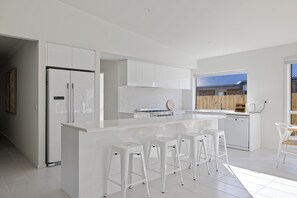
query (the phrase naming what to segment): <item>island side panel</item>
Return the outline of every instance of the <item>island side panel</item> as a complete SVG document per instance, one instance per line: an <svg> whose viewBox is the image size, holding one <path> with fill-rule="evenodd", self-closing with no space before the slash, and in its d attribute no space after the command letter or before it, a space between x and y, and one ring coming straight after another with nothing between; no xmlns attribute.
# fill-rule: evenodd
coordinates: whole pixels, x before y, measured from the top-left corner
<svg viewBox="0 0 297 198"><path fill-rule="evenodd" d="M79 198L79 164L79 131L76 130L72 128L64 126L62 126L61 129L61 157L62 161L61 166L61 182L62 188L70 197L75 198Z"/></svg>
<svg viewBox="0 0 297 198"><path fill-rule="evenodd" d="M261 114L252 114L251 113L249 123L250 121L249 129L249 133L250 137L249 138L249 142L250 146L249 151L253 151L259 149L261 146Z"/></svg>
<svg viewBox="0 0 297 198"><path fill-rule="evenodd" d="M104 186L107 163L109 159L110 151L112 145L124 141L128 141L137 142L143 144L145 150L150 138L158 136L167 136L176 137L180 134L185 133L185 125L190 126L194 123L203 128L218 128L218 119L210 119L212 120L195 121L195 120L183 123L146 127L132 127L128 129L118 129L93 132L79 132L79 197L83 198L85 197L92 198L102 197L104 193L103 190ZM113 160L114 160L111 167L111 173L119 173L120 171L119 156L115 156ZM109 183L108 194L120 191L120 188ZM154 176L153 179L157 179Z"/></svg>

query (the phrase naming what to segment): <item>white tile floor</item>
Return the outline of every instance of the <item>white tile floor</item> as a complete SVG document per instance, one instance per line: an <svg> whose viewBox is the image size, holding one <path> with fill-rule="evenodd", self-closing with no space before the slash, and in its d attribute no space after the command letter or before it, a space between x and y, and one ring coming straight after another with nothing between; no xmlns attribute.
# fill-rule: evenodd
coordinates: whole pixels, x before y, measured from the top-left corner
<svg viewBox="0 0 297 198"><path fill-rule="evenodd" d="M232 171L236 174L236 178L221 162L219 172L214 172L214 164L211 162L211 175L207 175L206 169L204 165L198 166L198 174L197 181L192 181L192 173L190 169L182 171L185 185L181 186L179 180L179 175L171 175L167 177L166 194L161 194L161 181L158 179L149 183L151 194L153 198L171 198L222 197L226 198L231 197L247 197L264 198L271 197L284 198L297 197L297 158L291 157L287 157L286 164L281 164L279 168L275 168L275 151L267 150L260 150L253 152L248 152L229 149L229 158ZM60 181L60 166L49 168L35 169L16 148L0 135L0 198L64 198L69 197L61 190ZM128 198L140 198L145 197L145 185L140 185L128 191ZM108 196L110 198L119 198L120 194L116 193Z"/></svg>

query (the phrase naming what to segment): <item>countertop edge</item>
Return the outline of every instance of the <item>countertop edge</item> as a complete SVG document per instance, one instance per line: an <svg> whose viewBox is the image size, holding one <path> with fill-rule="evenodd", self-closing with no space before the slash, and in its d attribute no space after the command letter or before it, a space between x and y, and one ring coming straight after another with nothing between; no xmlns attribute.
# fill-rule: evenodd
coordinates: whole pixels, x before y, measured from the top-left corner
<svg viewBox="0 0 297 198"><path fill-rule="evenodd" d="M62 126L73 128L79 131L86 132L86 133L97 132L108 131L118 129L125 130L125 129L141 127L146 127L159 125L172 124L190 121L195 120L199 120L201 121L213 119L222 119L226 118L226 115L207 115L207 117L196 119L190 118L178 120L169 120L157 122L156 121L155 123L153 119L152 122L146 123L139 123L129 124L121 126L112 126L103 128L93 127L86 127L78 126L81 124L67 123L61 123ZM180 116L182 119L182 115L176 115L176 117ZM140 118L136 119L139 121L142 119ZM127 120L125 119L118 119L121 120ZM147 118L145 120L149 119L151 118ZM153 118L156 119L156 117Z"/></svg>

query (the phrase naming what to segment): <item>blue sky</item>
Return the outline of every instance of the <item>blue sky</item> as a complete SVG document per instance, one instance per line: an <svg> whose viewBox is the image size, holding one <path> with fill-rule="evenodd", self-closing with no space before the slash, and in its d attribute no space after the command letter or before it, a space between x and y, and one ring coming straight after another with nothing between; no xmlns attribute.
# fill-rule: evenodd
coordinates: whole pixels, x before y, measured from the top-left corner
<svg viewBox="0 0 297 198"><path fill-rule="evenodd" d="M292 77L297 77L297 64L292 64Z"/></svg>
<svg viewBox="0 0 297 198"><path fill-rule="evenodd" d="M213 76L209 76L201 77L197 78L197 87L201 87L216 86L230 85L234 85L240 82L241 81L247 81L247 74L234 74L230 75ZM296 74L297 72L297 63L296 65Z"/></svg>

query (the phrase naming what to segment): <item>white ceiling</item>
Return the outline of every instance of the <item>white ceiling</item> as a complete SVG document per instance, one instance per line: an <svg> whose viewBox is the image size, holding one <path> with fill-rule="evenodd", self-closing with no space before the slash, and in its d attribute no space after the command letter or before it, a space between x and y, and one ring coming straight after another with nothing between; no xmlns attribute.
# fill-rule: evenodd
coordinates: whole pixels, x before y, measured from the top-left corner
<svg viewBox="0 0 297 198"><path fill-rule="evenodd" d="M105 20L123 27L129 30L176 49L187 53L197 58L209 57L238 52L297 42L297 0L59 0L79 9L99 17Z"/></svg>

